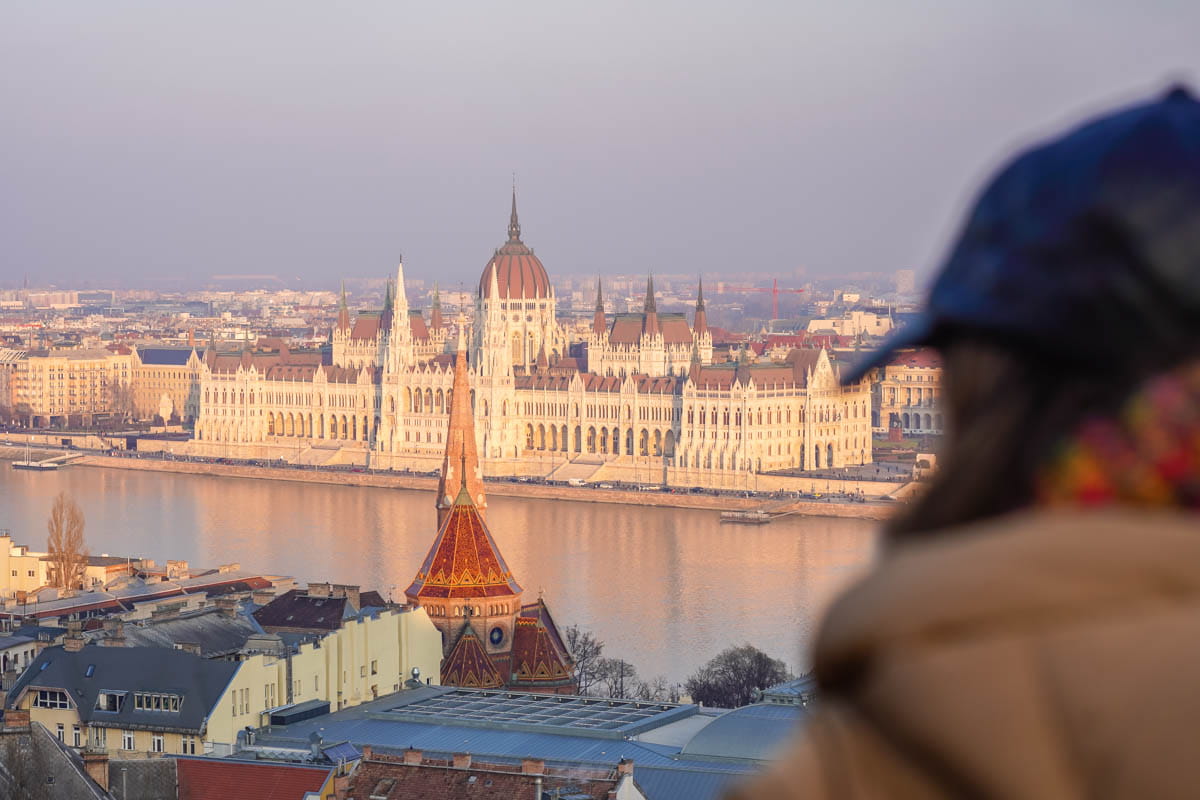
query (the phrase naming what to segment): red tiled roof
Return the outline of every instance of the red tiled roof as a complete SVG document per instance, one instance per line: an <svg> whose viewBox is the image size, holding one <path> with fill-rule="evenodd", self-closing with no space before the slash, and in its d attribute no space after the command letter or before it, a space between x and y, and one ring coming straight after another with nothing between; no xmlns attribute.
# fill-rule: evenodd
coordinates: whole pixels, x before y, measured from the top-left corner
<svg viewBox="0 0 1200 800"><path fill-rule="evenodd" d="M355 320L353 328L350 334L350 339L367 340L372 340L377 338L380 332L381 326L381 318L380 314L373 312L360 312Z"/></svg>
<svg viewBox="0 0 1200 800"><path fill-rule="evenodd" d="M409 315L409 321L412 338L417 341L428 341L430 337L430 333L422 314L419 310L410 310Z"/></svg>
<svg viewBox="0 0 1200 800"><path fill-rule="evenodd" d="M465 598L519 595L523 590L512 575L478 510L465 493L461 491L449 510L427 555L406 594L410 602L419 603L430 598Z"/></svg>
<svg viewBox="0 0 1200 800"><path fill-rule="evenodd" d="M440 679L443 685L456 686L468 688L498 688L505 685L501 675L486 653L482 643L471 626L465 623L452 650L441 666Z"/></svg>
<svg viewBox="0 0 1200 800"><path fill-rule="evenodd" d="M628 313L615 316L609 332L609 343L619 345L633 345L639 342L643 333L654 327L652 323L656 319L658 331L663 335L664 344L689 344L693 342L692 332L685 315L678 313Z"/></svg>
<svg viewBox="0 0 1200 800"><path fill-rule="evenodd" d="M927 348L923 348L914 350L900 351L887 365L915 368L942 368L942 358L938 351Z"/></svg>
<svg viewBox="0 0 1200 800"><path fill-rule="evenodd" d="M328 631L336 630L341 627L347 604L347 597L311 596L299 589L293 589L276 598L266 605L254 611L253 616L264 629L298 629Z"/></svg>
<svg viewBox="0 0 1200 800"><path fill-rule="evenodd" d="M243 762L220 759L179 758L177 764L178 800L302 800L307 792L320 792L331 778L332 768L315 768L290 765Z"/></svg>
<svg viewBox="0 0 1200 800"><path fill-rule="evenodd" d="M525 611L517 618L510 658L510 669L514 686L530 683L549 683L570 684L572 680L571 661L565 647L558 638L541 620L539 616L526 616Z"/></svg>
<svg viewBox="0 0 1200 800"><path fill-rule="evenodd" d="M474 758L470 767L454 767L453 762L443 759L421 758L418 764L404 764L402 758L373 753L365 747L363 760L353 774L345 791L339 797L359 799L392 800L509 800L516 798L533 798L537 787L556 796L605 800L614 796L620 776L611 768L574 765L564 768L542 765L537 774L522 773L520 765L484 763Z"/></svg>

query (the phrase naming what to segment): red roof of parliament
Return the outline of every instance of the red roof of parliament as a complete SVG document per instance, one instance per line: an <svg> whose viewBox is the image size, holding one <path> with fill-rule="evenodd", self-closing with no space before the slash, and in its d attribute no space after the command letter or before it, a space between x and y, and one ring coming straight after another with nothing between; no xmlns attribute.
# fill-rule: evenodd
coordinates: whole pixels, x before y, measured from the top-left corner
<svg viewBox="0 0 1200 800"><path fill-rule="evenodd" d="M530 248L521 241L514 190L507 242L497 250L482 273L479 285L480 297L488 297L493 274L495 275L499 292L501 298L528 299L549 298L551 290L550 281L543 265Z"/></svg>

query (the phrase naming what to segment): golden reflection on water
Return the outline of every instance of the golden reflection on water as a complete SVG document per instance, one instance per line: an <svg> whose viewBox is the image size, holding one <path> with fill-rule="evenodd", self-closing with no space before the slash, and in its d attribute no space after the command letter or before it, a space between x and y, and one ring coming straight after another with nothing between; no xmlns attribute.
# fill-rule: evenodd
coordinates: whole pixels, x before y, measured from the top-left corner
<svg viewBox="0 0 1200 800"><path fill-rule="evenodd" d="M749 642L786 661L796 671L807 663L807 649L820 615L837 591L865 569L875 551L876 523L859 520L793 517L762 526L720 525L717 512L494 497L489 498L488 523L494 537L530 601L541 591L562 626L578 622L606 642L605 655L629 659L644 677L660 674L679 682L723 647ZM203 567L236 561L249 570L354 584L401 596L434 537L433 492L246 480L75 467L47 474L15 471L0 462L0 528L10 528L16 542L44 549L46 516L53 496L62 488L73 495L87 517L86 536L92 553L183 559Z"/></svg>

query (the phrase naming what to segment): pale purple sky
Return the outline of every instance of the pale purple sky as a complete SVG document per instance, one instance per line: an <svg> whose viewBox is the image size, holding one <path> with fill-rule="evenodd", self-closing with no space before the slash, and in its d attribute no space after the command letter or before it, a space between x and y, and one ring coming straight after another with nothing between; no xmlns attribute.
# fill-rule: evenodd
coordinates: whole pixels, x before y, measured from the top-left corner
<svg viewBox="0 0 1200 800"><path fill-rule="evenodd" d="M511 173L516 171L524 237L554 274L636 272L836 274L932 268L982 178L1013 148L1106 106L1159 91L1169 80L1200 78L1200 3L1184 0L864 2L575 2L548 0L496 3L134 1L8 2L0 10L0 285L78 282L137 284L165 274L270 273L332 287L340 277L391 275L399 251L414 277L472 283L506 233Z"/></svg>

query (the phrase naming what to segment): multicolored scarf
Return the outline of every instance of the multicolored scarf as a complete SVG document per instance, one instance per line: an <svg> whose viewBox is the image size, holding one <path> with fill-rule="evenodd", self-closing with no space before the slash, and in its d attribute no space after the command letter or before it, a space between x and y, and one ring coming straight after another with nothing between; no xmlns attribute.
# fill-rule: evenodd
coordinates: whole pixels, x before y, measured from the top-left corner
<svg viewBox="0 0 1200 800"><path fill-rule="evenodd" d="M1038 485L1039 500L1045 505L1087 507L1114 505L1200 509L1200 364L1195 363L1154 379L1130 399L1116 418L1090 420L1071 438L1043 474Z"/></svg>

